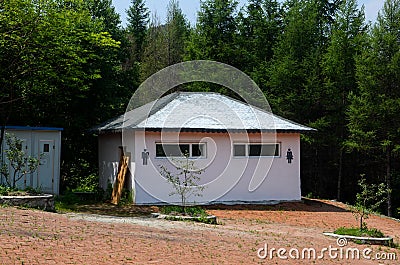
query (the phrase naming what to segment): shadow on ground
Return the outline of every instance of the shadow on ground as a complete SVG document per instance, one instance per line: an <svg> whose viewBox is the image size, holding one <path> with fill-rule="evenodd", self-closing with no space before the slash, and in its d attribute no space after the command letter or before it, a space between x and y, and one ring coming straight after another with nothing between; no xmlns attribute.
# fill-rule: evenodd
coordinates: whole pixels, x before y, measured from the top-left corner
<svg viewBox="0 0 400 265"><path fill-rule="evenodd" d="M236 205L228 205L220 204L204 206L210 210L243 210L266 211L294 211L317 212L347 212L348 210L333 205L331 201L318 200L303 198L301 202L284 202L273 205L261 205L257 204L247 205L240 204Z"/></svg>
<svg viewBox="0 0 400 265"><path fill-rule="evenodd" d="M254 211L294 211L317 212L347 212L347 210L334 205L329 201L308 199L304 199L300 202L285 202L273 205L242 204L232 205L217 204L213 205L204 205L203 207L207 210L216 210L239 211L247 210ZM127 217L150 217L151 213L159 212L159 206L135 205L133 204L129 205L115 205L108 203L88 203L77 205L74 210L75 211L85 213L116 216Z"/></svg>

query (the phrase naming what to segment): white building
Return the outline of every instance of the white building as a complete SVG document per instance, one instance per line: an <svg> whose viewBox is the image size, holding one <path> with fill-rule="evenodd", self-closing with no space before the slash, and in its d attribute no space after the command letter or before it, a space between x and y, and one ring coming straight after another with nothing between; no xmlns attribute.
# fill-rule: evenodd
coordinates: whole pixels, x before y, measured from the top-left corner
<svg viewBox="0 0 400 265"><path fill-rule="evenodd" d="M18 138L22 140L22 148L28 156L31 156L40 159L40 164L38 168L34 173L26 175L16 183L18 188L23 189L30 187L41 190L42 192L54 194L59 194L60 172L60 168L61 134L62 128L36 127L12 126L5 126L5 133L13 134ZM1 157L3 161L7 163L5 152L8 148L5 138L3 142ZM2 177L0 184L4 184L5 181ZM12 175L11 165L9 165L9 169Z"/></svg>
<svg viewBox="0 0 400 265"><path fill-rule="evenodd" d="M128 186L133 192L135 204L152 204L165 202L176 203L180 201L178 196L169 196L174 188L160 175L160 166L164 166L173 170L173 162L182 158L181 153L188 153L196 167L205 170L200 176L201 185L205 186L202 197L193 197L188 200L200 203L222 202L229 203L284 201L296 201L301 199L300 174L300 133L314 130L285 119L268 112L228 97L215 93L188 93L177 92L130 111L125 114L95 128L99 135L99 164L100 184L105 190L109 183L114 183L117 173L121 150L130 157L130 176L128 180Z"/></svg>

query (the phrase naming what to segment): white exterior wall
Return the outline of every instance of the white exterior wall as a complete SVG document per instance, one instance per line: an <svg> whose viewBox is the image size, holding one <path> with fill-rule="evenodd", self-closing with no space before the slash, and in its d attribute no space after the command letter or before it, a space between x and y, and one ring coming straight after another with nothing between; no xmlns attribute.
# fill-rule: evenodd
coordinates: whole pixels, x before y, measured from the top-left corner
<svg viewBox="0 0 400 265"><path fill-rule="evenodd" d="M248 134L251 139L247 139L247 134L235 133L231 134L223 133L179 133L179 142L184 143L206 142L207 157L196 160L195 165L206 170L200 175L202 183L207 184L203 192L203 197L190 198L189 201L201 203L213 201L236 202L245 201L249 202L299 200L301 199L300 180L300 133L277 134L276 140L272 134L262 134L262 140L259 134ZM135 169L136 196L135 201L139 204L157 203L161 201L180 202L179 197L169 195L173 189L159 174L159 165L169 166L173 170L167 158L155 158L156 148L155 143L165 142L177 143L177 133L163 133L163 139L161 139L161 133L153 132L136 131L135 142L135 160L137 161ZM281 143L280 157L246 157L232 157L232 143L250 143ZM145 147L150 155L148 165L143 165L141 155ZM290 165L286 159L286 152L289 147L293 153L294 159ZM261 183L255 190L249 186L253 176L256 184ZM149 194L156 194L156 199Z"/></svg>
<svg viewBox="0 0 400 265"><path fill-rule="evenodd" d="M10 133L15 135L15 136L23 141L23 150L25 150L26 154L40 159L40 164L37 170L33 173L25 176L16 183L18 188L23 189L30 187L41 189L45 193L59 194L60 176L61 139L61 131L43 130L36 130L8 129L6 128L5 133ZM6 139L3 140L3 160L6 156L4 151L8 148L6 144ZM48 152L44 152L44 144L49 146ZM10 165L8 169L12 169Z"/></svg>
<svg viewBox="0 0 400 265"><path fill-rule="evenodd" d="M127 142L123 144L122 141L121 133L115 133L103 134L99 135L98 139L99 151L99 181L100 187L106 190L109 183L114 184L116 178L118 173L118 168L121 152L120 147L124 147L124 153L130 157L130 171L132 176L135 168L134 157L130 154L134 154L134 133L130 132L128 138L126 136ZM127 178L128 185L134 192L134 184L132 178Z"/></svg>
<svg viewBox="0 0 400 265"><path fill-rule="evenodd" d="M100 187L106 190L109 183L114 183L116 177L118 172L118 165L120 157L119 148L122 144L121 143L121 133L112 133L110 134L103 134L98 136L98 141L99 163L99 181Z"/></svg>

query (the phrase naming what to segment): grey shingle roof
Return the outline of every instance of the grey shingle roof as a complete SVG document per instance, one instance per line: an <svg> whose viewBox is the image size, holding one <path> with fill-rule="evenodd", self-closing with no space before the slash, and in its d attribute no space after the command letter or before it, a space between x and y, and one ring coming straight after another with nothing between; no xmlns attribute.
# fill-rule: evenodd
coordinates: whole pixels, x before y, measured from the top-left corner
<svg viewBox="0 0 400 265"><path fill-rule="evenodd" d="M194 92L177 92L161 98L155 101L146 104L98 126L92 129L100 133L109 132L118 132L124 129L138 129L159 130L163 129L197 131L224 131L228 130L265 131L269 131L273 130L291 132L312 131L314 129L301 125L278 116L266 111L231 98L217 93Z"/></svg>

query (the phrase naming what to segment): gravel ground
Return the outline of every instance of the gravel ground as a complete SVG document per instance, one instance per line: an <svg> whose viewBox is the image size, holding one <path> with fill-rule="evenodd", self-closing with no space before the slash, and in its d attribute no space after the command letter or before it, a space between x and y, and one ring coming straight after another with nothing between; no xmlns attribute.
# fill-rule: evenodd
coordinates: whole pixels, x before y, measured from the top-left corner
<svg viewBox="0 0 400 265"><path fill-rule="evenodd" d="M211 225L187 222L175 222L143 217L115 217L92 214L75 213L61 214L19 209L11 207L0 208L0 264L399 264L399 249L377 246L357 245L350 242L342 249L353 248L361 252L368 248L372 251L370 258L346 259L345 255L331 258L326 251L323 258L297 259L288 256L291 249L298 249L300 252L306 248L315 248L318 256L324 247L338 248L336 240L322 235L323 231L332 231L338 227L358 224L351 213L346 210L343 204L326 201L314 201L310 203L288 203L275 206L211 206L207 211L219 217L220 225ZM373 215L367 222L372 227L376 227L394 238L396 243L400 243L400 223L394 220ZM385 254L387 258L392 253L396 255L396 260L375 260L376 254ZM257 253L263 256L266 243L268 248L267 255L274 247L273 257L260 258ZM278 258L277 253L278 248L286 249L286 259ZM293 257L297 253L292 251Z"/></svg>

